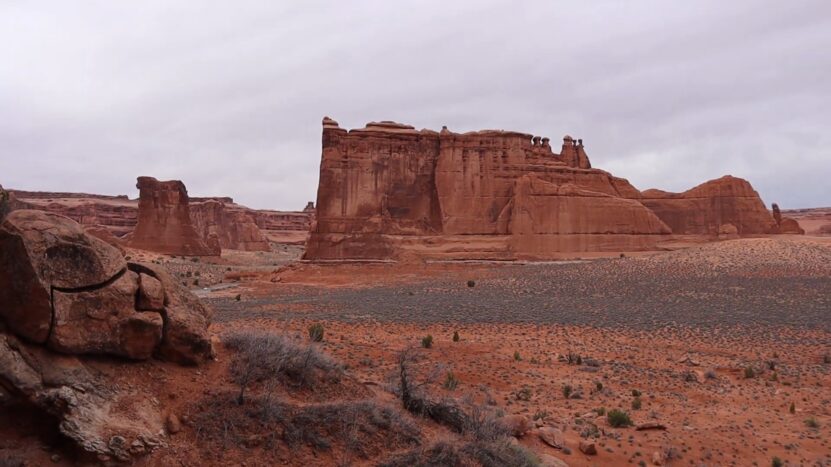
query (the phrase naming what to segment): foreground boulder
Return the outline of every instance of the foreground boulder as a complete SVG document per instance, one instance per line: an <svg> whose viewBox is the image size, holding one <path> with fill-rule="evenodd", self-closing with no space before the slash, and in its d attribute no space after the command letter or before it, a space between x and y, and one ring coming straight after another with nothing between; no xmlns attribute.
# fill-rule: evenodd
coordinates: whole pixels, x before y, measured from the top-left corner
<svg viewBox="0 0 831 467"><path fill-rule="evenodd" d="M211 313L192 294L183 288L162 269L148 265L128 264L118 249L97 238L87 234L80 225L65 217L40 211L18 210L9 214L0 226L0 316L11 332L24 339L62 353L111 355L135 359L147 359L155 353L163 358L185 364L196 364L211 357L211 346L207 331Z"/></svg>
<svg viewBox="0 0 831 467"><path fill-rule="evenodd" d="M41 347L27 344L5 332L0 323L0 390L4 390L57 421L58 430L88 455L99 461L106 462L113 460L128 461L133 457L147 453L165 444L161 416L151 403L149 395L137 393L127 388L114 389L113 384L98 377L77 357L56 354Z"/></svg>
<svg viewBox="0 0 831 467"><path fill-rule="evenodd" d="M41 211L15 210L0 225L0 399L34 409L44 422L55 421L59 431L93 459L106 463L115 460L128 462L165 444L164 419L152 394L140 386L120 383L119 377L130 363L117 359L88 359L88 355L104 355L140 360L153 356L187 365L200 364L213 356L208 330L211 312L159 266L126 262L118 249L84 231L79 224L63 216Z"/></svg>

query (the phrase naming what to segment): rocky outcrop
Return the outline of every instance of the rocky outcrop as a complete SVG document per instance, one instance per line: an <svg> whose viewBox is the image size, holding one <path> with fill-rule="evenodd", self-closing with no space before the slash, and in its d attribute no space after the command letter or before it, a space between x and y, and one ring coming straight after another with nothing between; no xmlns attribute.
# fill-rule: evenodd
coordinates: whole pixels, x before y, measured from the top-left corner
<svg viewBox="0 0 831 467"><path fill-rule="evenodd" d="M83 225L101 230L106 229L115 237L119 238L133 231L137 222L138 211L136 202L123 195L116 196L98 195L82 193L69 193L37 192L14 190L14 195L26 205L25 209L35 209L50 212L68 217Z"/></svg>
<svg viewBox="0 0 831 467"><path fill-rule="evenodd" d="M269 239L279 242L284 241L288 234L299 235L304 242L303 232L308 232L314 216L314 205L310 202L303 211L254 210L237 204L229 197L189 197L189 213L194 229L211 252L223 249L234 249L250 251L269 251ZM113 196L78 193L35 192L15 190L8 192L10 209L34 209L50 212L68 217L85 226L88 232L120 248L126 247L138 222L139 202L123 196Z"/></svg>
<svg viewBox="0 0 831 467"><path fill-rule="evenodd" d="M188 194L182 181L159 181L151 177L139 177L137 187L140 192L138 211L138 223L129 241L130 247L167 254L194 256L220 255L219 248L210 248L194 228L191 218Z"/></svg>
<svg viewBox="0 0 831 467"><path fill-rule="evenodd" d="M58 431L88 455L80 459L108 463L114 460L128 462L165 444L164 423L155 396L138 385L118 383L117 379L131 363L118 359L105 359L101 356L123 357L135 360L153 356L185 365L200 364L213 356L208 331L210 311L158 266L126 262L118 250L100 239L87 234L79 224L63 216L36 210L15 210L0 223L0 394L30 410L34 408L43 425L55 421ZM91 354L95 356L95 372L88 365Z"/></svg>
<svg viewBox="0 0 831 467"><path fill-rule="evenodd" d="M165 445L162 418L150 402L152 394L139 394L127 388L117 388L100 373L91 371L83 361L76 357L57 354L20 340L4 331L0 322L0 388L13 395L14 400L21 400L42 413L41 417L44 425L54 420L60 433L70 440L92 460L105 463L115 460L127 462L133 458Z"/></svg>
<svg viewBox="0 0 831 467"><path fill-rule="evenodd" d="M516 132L490 130L460 134L443 129L440 133L391 122L369 123L365 128L347 131L328 118L323 121L323 149L315 223L307 244L306 259L385 259L413 255L431 258L483 258L487 259L550 258L561 252L638 250L654 248L657 242L669 235L670 229L639 202L640 192L623 179L592 168L582 142L565 136L560 154L553 152L548 139Z"/></svg>
<svg viewBox="0 0 831 467"><path fill-rule="evenodd" d="M764 234L770 232L775 224L773 217L767 209L758 194L746 180L728 175L718 179L709 181L682 193L672 193L654 189L644 191L640 201L651 210L672 229L673 234L717 236L722 225L731 224L736 228L738 235Z"/></svg>
<svg viewBox="0 0 831 467"><path fill-rule="evenodd" d="M34 210L19 210L9 214L0 226L0 317L11 332L28 341L61 353L83 355L111 355L133 359L146 359L155 354L167 359L185 364L193 364L211 358L211 347L207 332L210 314L197 299L162 270L139 264L128 264L117 249L97 238L86 234L79 224L65 217Z"/></svg>
<svg viewBox="0 0 831 467"><path fill-rule="evenodd" d="M222 249L230 249L248 251L271 251L268 241L257 225L251 211L230 208L223 202L212 200L190 204L190 215L197 232L210 244L215 241Z"/></svg>
<svg viewBox="0 0 831 467"><path fill-rule="evenodd" d="M777 203L772 203L772 209L774 224L771 228L769 233L778 234L790 234L803 235L805 234L805 230L801 228L800 224L795 218L783 217L780 209Z"/></svg>

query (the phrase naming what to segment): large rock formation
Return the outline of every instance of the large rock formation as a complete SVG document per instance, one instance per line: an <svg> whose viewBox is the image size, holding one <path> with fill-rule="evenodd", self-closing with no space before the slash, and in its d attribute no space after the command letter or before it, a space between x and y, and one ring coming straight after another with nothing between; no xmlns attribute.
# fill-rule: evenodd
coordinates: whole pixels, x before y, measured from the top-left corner
<svg viewBox="0 0 831 467"><path fill-rule="evenodd" d="M304 242L314 216L314 206L311 202L301 211L254 210L235 203L231 197L189 197L189 209L192 225L211 251L215 251L219 248L226 249L256 251L268 251L268 241L293 243ZM137 224L139 211L138 202L123 195L114 196L79 193L38 192L15 190L6 192L10 198L9 209L37 209L66 216L85 226L89 232L118 247L126 246ZM221 208L204 206L213 203L222 204Z"/></svg>
<svg viewBox="0 0 831 467"><path fill-rule="evenodd" d="M197 231L206 242L210 245L215 242L223 249L231 249L249 251L270 251L269 243L255 222L255 218L251 211L239 209L232 209L223 202L214 200L209 200L204 202L192 203L190 207L190 216Z"/></svg>
<svg viewBox="0 0 831 467"><path fill-rule="evenodd" d="M440 133L391 122L369 123L365 128L347 131L328 118L323 121L323 149L315 224L307 245L306 259L369 259L396 258L410 254L436 258L548 258L559 252L641 250L653 248L671 230L638 201L641 193L625 180L592 168L581 141L565 136L560 154L553 153L548 139L521 133L492 130L459 134L443 129Z"/></svg>
<svg viewBox="0 0 831 467"><path fill-rule="evenodd" d="M34 210L18 210L9 214L0 226L0 317L12 333L30 342L43 345L60 353L112 355L134 359L145 359L154 354L182 363L197 363L211 356L211 348L207 333L210 314L195 297L160 270L139 264L128 264L118 250L98 238L86 234L79 224L65 217Z"/></svg>
<svg viewBox="0 0 831 467"><path fill-rule="evenodd" d="M721 225L732 224L740 235L766 234L773 229L775 222L771 214L766 208L758 194L746 180L730 176L726 176L706 182L682 193L673 193L652 189L643 192L641 202L656 213L672 230L673 234L694 235L718 235Z"/></svg>
<svg viewBox="0 0 831 467"><path fill-rule="evenodd" d="M110 356L139 360L154 356L185 365L200 364L213 355L208 330L210 313L192 294L183 288L162 269L152 265L128 263L117 249L86 233L80 225L63 216L36 210L15 210L0 223L0 400L19 402L28 410L35 410L44 425L55 421L58 430L92 460L107 463L115 459L126 462L165 444L164 418L153 395L140 385L120 385L115 379L125 371L126 360L100 358ZM95 355L95 371L89 367L89 355ZM113 371L101 371L102 366L110 366Z"/></svg>
<svg viewBox="0 0 831 467"><path fill-rule="evenodd" d="M648 250L672 234L705 236L710 239L770 233L799 232L793 220L776 222L748 181L729 176L705 183L681 194L652 190L642 193L625 180L591 167L582 140L564 136L560 154L553 152L548 139L517 132L490 130L460 134L444 129L438 133L392 122L368 123L365 128L346 131L330 118L324 118L320 178L315 222L307 244L306 258L315 260L400 258L409 256L450 259L550 259L563 252Z"/></svg>
<svg viewBox="0 0 831 467"><path fill-rule="evenodd" d="M140 192L138 211L138 223L128 244L132 247L167 254L194 256L220 255L220 251L217 244L210 248L196 231L191 220L188 193L182 181L159 181L151 177L139 177L137 187Z"/></svg>

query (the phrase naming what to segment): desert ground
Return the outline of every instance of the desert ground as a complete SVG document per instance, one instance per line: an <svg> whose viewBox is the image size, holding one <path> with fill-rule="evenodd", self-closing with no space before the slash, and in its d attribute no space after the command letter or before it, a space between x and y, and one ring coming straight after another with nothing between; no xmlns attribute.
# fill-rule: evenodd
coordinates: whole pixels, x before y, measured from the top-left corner
<svg viewBox="0 0 831 467"><path fill-rule="evenodd" d="M149 402L178 417L169 446L137 461L139 465L441 465L441 451L465 438L446 425L404 412L399 396L400 355L406 350L413 377L431 397L497 413L525 416L532 426L515 439L545 465L595 466L614 465L771 465L777 458L784 465L831 465L831 238L780 236L724 241L668 251L535 263L459 262L367 263L308 263L299 261L300 247L277 247L273 253L224 252L222 258L198 259L128 251L128 255L163 264L216 310L210 330L217 344L216 361L188 372L158 361L134 363L131 372L118 371L103 359L97 368L123 385L141 387L159 395ZM233 336L251 332L271 332L305 345L312 324L323 325L323 340L312 345L339 365L337 379L318 378L311 384L252 384L245 405L235 403L239 387L232 376L239 362ZM0 439L0 458L24 459L25 465L72 464L78 461L26 414L7 413ZM614 408L628 413L632 426L612 427L608 415ZM540 434L552 427L561 431L558 449L544 442ZM597 454L582 453L580 443L593 443ZM421 344L427 335L433 336L429 349ZM280 415L263 416L267 406Z"/></svg>

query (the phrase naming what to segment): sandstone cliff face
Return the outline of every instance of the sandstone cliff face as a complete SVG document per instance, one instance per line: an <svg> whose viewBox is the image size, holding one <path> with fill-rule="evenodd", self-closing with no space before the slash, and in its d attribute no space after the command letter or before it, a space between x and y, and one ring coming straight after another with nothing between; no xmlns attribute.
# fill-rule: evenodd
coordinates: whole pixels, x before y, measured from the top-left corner
<svg viewBox="0 0 831 467"><path fill-rule="evenodd" d="M758 194L746 180L730 176L725 176L718 179L709 181L682 193L672 193L655 190L644 191L641 202L656 213L672 230L673 234L698 235L718 235L720 227L725 224L732 224L736 228L739 235L768 234L775 225L774 219L761 200Z"/></svg>
<svg viewBox="0 0 831 467"><path fill-rule="evenodd" d="M637 200L642 195L626 181L591 167L581 141L566 137L560 154L553 153L548 139L521 133L492 130L459 134L448 131L416 130L410 126L389 122L371 123L362 129L346 131L330 119L324 119L322 160L315 226L307 243L306 259L344 259L395 258L411 254L422 257L511 259L521 257L547 258L559 252L649 249L671 230Z"/></svg>
<svg viewBox="0 0 831 467"><path fill-rule="evenodd" d="M254 217L246 211L229 208L225 203L212 200L190 204L190 216L197 231L204 240L209 241L216 239L220 248L250 251L270 251L269 243L255 222Z"/></svg>
<svg viewBox="0 0 831 467"><path fill-rule="evenodd" d="M196 231L191 221L188 194L182 181L167 181L161 182L151 177L139 177L137 187L140 192L137 225L129 242L129 246L160 253L193 256L219 255L219 248L210 248Z"/></svg>
<svg viewBox="0 0 831 467"><path fill-rule="evenodd" d="M281 243L288 238L293 242L295 236L305 241L303 233L308 232L315 213L314 203L309 202L303 211L254 210L237 204L229 197L207 197L197 198L189 197L189 203L192 223L210 250L215 252L219 248L255 251L267 251L269 238ZM37 192L11 190L6 193L9 200L6 204L9 210L20 209L34 209L53 213L68 217L85 226L90 232L114 245L123 246L137 225L139 211L138 200L132 200L125 196L113 196L79 193ZM200 206L204 203L221 203L223 214L208 214ZM213 215L211 219L204 218Z"/></svg>

